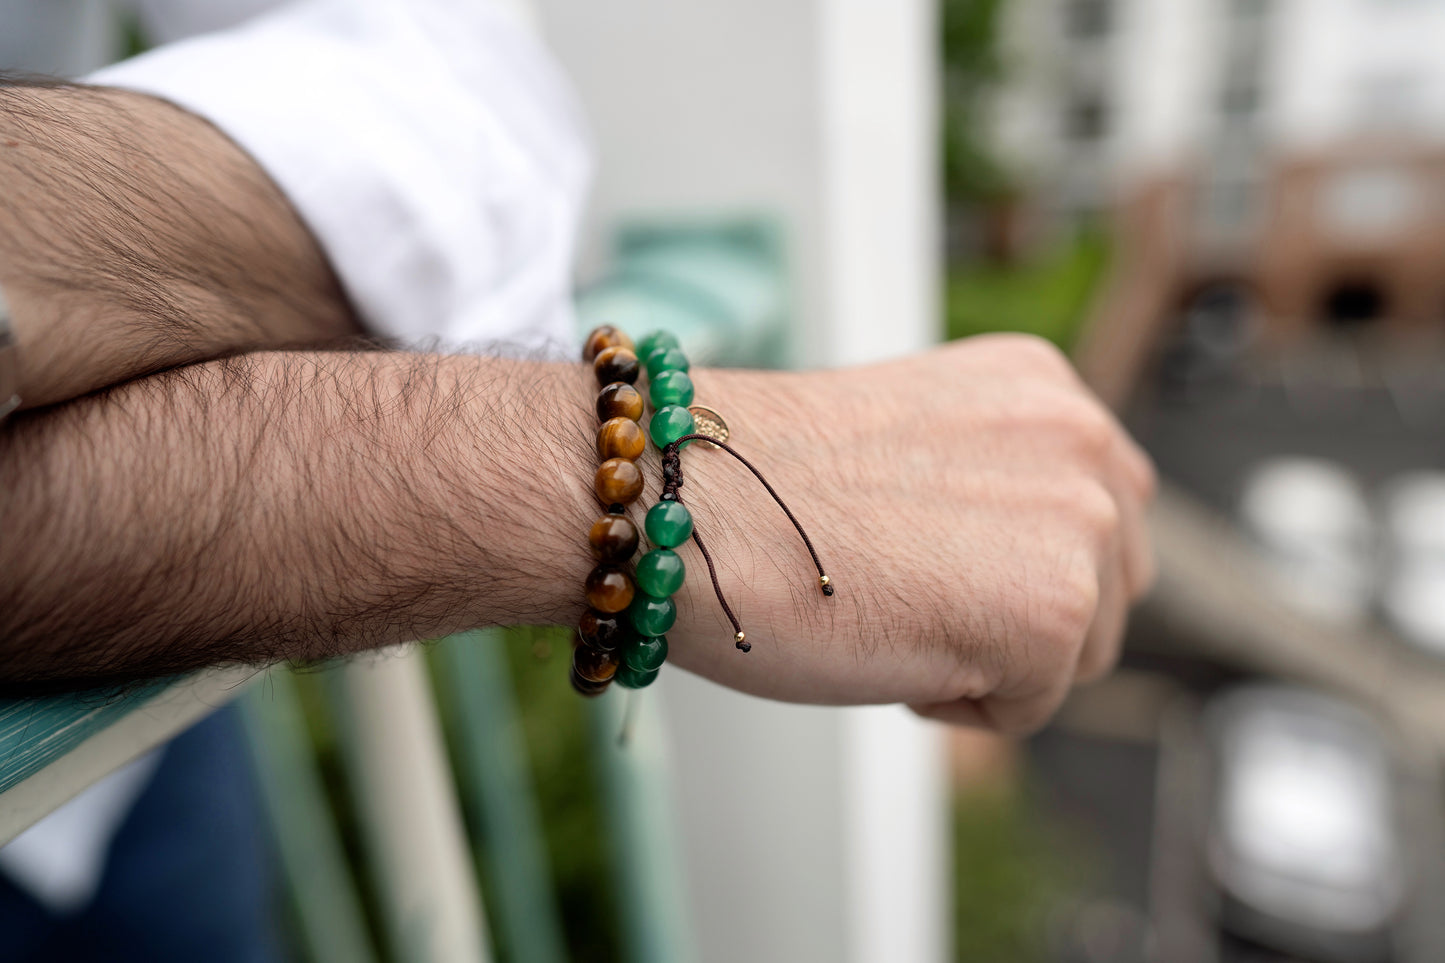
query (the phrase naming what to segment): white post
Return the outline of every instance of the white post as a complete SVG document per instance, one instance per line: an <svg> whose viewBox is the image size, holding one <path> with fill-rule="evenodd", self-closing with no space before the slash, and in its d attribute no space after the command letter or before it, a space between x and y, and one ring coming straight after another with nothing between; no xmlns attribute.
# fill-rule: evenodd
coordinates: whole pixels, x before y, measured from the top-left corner
<svg viewBox="0 0 1445 963"><path fill-rule="evenodd" d="M387 649L373 656L362 656L336 671L336 689L345 716L339 733L347 752L348 773L364 822L365 833L385 907L394 957L418 963L482 963L487 959L485 923L475 874L421 649Z"/></svg>

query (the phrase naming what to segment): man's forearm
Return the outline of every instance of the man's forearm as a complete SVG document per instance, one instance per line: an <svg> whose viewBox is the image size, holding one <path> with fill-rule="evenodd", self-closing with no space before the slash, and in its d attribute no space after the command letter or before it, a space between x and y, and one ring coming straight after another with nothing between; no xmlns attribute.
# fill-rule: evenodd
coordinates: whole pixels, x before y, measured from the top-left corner
<svg viewBox="0 0 1445 963"><path fill-rule="evenodd" d="M153 97L78 85L35 86L0 83L0 283L11 302L23 355L21 397L28 407L60 401L137 376L238 351L333 341L358 329L326 259L283 195L250 157L206 121Z"/></svg>
<svg viewBox="0 0 1445 963"><path fill-rule="evenodd" d="M592 564L578 533L598 510L588 484L590 406L585 382L572 367L484 358L377 353L269 353L192 366L132 383L50 410L20 415L0 433L0 684L12 690L86 681L119 681L227 662L322 657L489 624L572 622L581 611L578 585Z"/></svg>

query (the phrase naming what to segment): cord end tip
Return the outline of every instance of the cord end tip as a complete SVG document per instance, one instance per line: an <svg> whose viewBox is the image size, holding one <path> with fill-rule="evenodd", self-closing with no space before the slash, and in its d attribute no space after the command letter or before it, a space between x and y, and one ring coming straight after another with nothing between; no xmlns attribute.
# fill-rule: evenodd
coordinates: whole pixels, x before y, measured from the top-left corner
<svg viewBox="0 0 1445 963"><path fill-rule="evenodd" d="M752 646L746 639L746 633L740 630L735 635L735 644L738 650L744 653L750 652Z"/></svg>
<svg viewBox="0 0 1445 963"><path fill-rule="evenodd" d="M831 597L834 593L834 588L828 575L825 574L820 576L819 581L823 595Z"/></svg>

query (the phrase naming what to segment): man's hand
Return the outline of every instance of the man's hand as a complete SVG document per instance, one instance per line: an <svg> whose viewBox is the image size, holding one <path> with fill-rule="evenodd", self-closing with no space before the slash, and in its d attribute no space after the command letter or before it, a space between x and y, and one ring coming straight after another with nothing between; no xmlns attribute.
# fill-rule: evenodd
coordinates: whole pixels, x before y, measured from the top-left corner
<svg viewBox="0 0 1445 963"><path fill-rule="evenodd" d="M0 82L0 281L12 308L21 357L20 397L27 408L58 402L141 375L246 350L331 342L360 331L328 263L289 203L257 163L209 123L161 100L123 91L76 85L17 85Z"/></svg>
<svg viewBox="0 0 1445 963"><path fill-rule="evenodd" d="M1156 482L1150 463L1051 345L1031 338L995 336L971 339L921 356L870 368L801 374L709 371L697 373L698 401L719 409L733 429L732 443L762 470L809 531L837 591L824 598L806 551L785 518L746 471L723 453L693 448L683 454L684 499L718 564L723 589L753 644L751 654L737 652L695 546L679 548L689 569L672 648L674 662L736 688L775 698L822 703L907 702L927 717L1022 732L1041 726L1076 682L1097 678L1115 662L1129 606L1152 583L1153 562L1142 513Z"/></svg>

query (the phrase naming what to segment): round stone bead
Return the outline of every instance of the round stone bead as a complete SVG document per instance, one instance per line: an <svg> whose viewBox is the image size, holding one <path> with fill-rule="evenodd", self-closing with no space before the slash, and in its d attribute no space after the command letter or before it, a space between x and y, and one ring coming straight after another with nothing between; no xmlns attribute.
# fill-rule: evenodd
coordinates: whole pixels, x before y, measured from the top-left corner
<svg viewBox="0 0 1445 963"><path fill-rule="evenodd" d="M594 556L604 564L621 565L630 559L636 551L640 539L637 527L627 516L619 514L608 514L598 518L589 531L589 540Z"/></svg>
<svg viewBox="0 0 1445 963"><path fill-rule="evenodd" d="M661 501L651 507L645 516L644 527L649 540L656 546L664 548L674 548L686 542L691 536L693 528L693 520L689 510L681 503L674 501Z"/></svg>
<svg viewBox="0 0 1445 963"><path fill-rule="evenodd" d="M603 504L609 506L630 504L642 493L644 482L642 472L633 461L619 458L612 458L603 462L597 470L594 479L594 491Z"/></svg>
<svg viewBox="0 0 1445 963"><path fill-rule="evenodd" d="M626 417L618 417L607 420L599 427L597 435L597 452L602 459L620 458L628 460L635 460L643 453L646 443L646 437L638 422Z"/></svg>
<svg viewBox="0 0 1445 963"><path fill-rule="evenodd" d="M617 346L602 349L594 361L594 369L599 385L605 386L617 382L632 384L636 381L640 373L640 365L636 354L628 348Z"/></svg>
<svg viewBox="0 0 1445 963"><path fill-rule="evenodd" d="M583 354L584 361L591 363L604 349L616 346L624 347L630 350L635 347L633 342L624 332L610 325L605 325L592 330L584 341Z"/></svg>
<svg viewBox="0 0 1445 963"><path fill-rule="evenodd" d="M612 650L617 648L632 635L628 621L621 613L604 613L589 609L583 615L578 626L578 635L582 643L604 650Z"/></svg>
<svg viewBox="0 0 1445 963"><path fill-rule="evenodd" d="M640 635L652 637L664 636L676 621L676 608L672 599L655 597L638 591L633 598L628 610L628 615L634 628Z"/></svg>
<svg viewBox="0 0 1445 963"><path fill-rule="evenodd" d="M687 356L678 348L658 348L646 356L646 367L649 378L656 378L662 371L673 370L680 370L686 372L690 366Z"/></svg>
<svg viewBox="0 0 1445 963"><path fill-rule="evenodd" d="M687 372L679 370L667 370L661 372L651 380L649 392L654 409L659 409L671 405L686 407L693 403L695 391L692 381Z"/></svg>
<svg viewBox="0 0 1445 963"><path fill-rule="evenodd" d="M687 434L693 433L695 425L693 415L685 408L674 404L656 410L649 423L649 432L654 444L661 449Z"/></svg>
<svg viewBox="0 0 1445 963"><path fill-rule="evenodd" d="M637 673L651 672L660 668L666 660L668 652L668 644L665 637L650 637L634 636L625 643L621 651L623 665Z"/></svg>
<svg viewBox="0 0 1445 963"><path fill-rule="evenodd" d="M615 651L608 651L584 645L574 650L573 661L573 670L585 682L600 683L611 681L620 664L620 655Z"/></svg>
<svg viewBox="0 0 1445 963"><path fill-rule="evenodd" d="M631 385L624 383L614 383L606 386L598 394L596 405L598 417L603 422L620 417L639 422L643 415L644 406L641 394Z"/></svg>
<svg viewBox="0 0 1445 963"><path fill-rule="evenodd" d="M585 592L588 603L593 609L605 614L615 614L627 609L635 599L635 587L630 577L620 570L604 565L596 568L588 575L585 584Z"/></svg>
<svg viewBox="0 0 1445 963"><path fill-rule="evenodd" d="M634 576L637 587L647 594L655 597L664 598L675 594L682 586L685 580L685 567L681 558L672 549L662 548L647 552L638 562Z"/></svg>
<svg viewBox="0 0 1445 963"><path fill-rule="evenodd" d="M594 697L604 692L610 686L610 681L598 682L591 682L580 677L574 664L570 669L569 673L571 685L576 692L587 697Z"/></svg>
<svg viewBox="0 0 1445 963"><path fill-rule="evenodd" d="M668 331L662 330L655 330L643 337L637 344L636 352L639 358L645 358L658 348L673 348L680 347L680 343L675 335Z"/></svg>
<svg viewBox="0 0 1445 963"><path fill-rule="evenodd" d="M628 689L642 689L653 683L659 674L658 669L647 672L637 672L624 665L616 671L614 679L618 684Z"/></svg>

